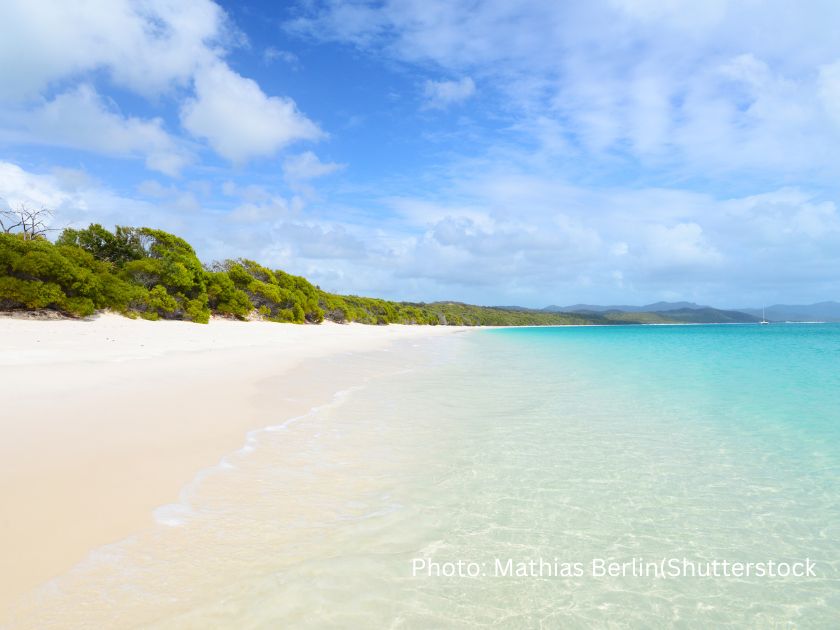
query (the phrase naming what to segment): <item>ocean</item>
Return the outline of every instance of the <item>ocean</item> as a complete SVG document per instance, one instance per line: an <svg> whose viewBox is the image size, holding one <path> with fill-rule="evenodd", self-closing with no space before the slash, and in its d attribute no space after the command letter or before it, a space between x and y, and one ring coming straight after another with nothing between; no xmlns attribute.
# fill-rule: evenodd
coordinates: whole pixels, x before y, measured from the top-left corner
<svg viewBox="0 0 840 630"><path fill-rule="evenodd" d="M746 628L835 628L840 624L840 324L775 324L751 325L568 327L481 330L400 345L363 357L339 357L301 367L297 379L317 377L340 391L300 418L263 418L266 429L252 432L243 448L197 476L176 504L159 508L155 527L94 552L73 570L40 588L19 609L11 627L266 628ZM355 361L349 375L342 362Z"/></svg>

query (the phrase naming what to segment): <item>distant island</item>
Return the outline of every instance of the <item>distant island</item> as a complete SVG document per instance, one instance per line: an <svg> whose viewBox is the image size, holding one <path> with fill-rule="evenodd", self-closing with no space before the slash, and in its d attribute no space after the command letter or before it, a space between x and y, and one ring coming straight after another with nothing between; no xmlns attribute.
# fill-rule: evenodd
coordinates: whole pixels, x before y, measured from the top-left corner
<svg viewBox="0 0 840 630"><path fill-rule="evenodd" d="M158 229L117 226L113 232L95 223L84 229L65 229L54 243L40 235L25 232L0 234L0 311L51 311L72 317L87 317L106 309L134 318L187 320L206 324L212 315L238 319L317 324L325 321L376 324L458 325L477 326L662 324L675 323L747 323L759 321L755 313L722 310L685 303L659 303L646 307L550 306L540 310L517 307L487 307L454 302L412 303L330 293L302 278L243 258L203 265L192 246L181 238Z"/></svg>
<svg viewBox="0 0 840 630"><path fill-rule="evenodd" d="M542 311L582 314L592 313L605 314L623 313L628 314L656 314L666 318L700 323L707 322L720 323L741 321L746 322L758 321L763 316L773 322L840 322L840 303L832 300L806 305L791 305L777 304L765 307L739 308L723 310L690 302L658 302L641 306L623 305L613 305L607 306L584 304L576 304L568 306L553 305L545 307Z"/></svg>

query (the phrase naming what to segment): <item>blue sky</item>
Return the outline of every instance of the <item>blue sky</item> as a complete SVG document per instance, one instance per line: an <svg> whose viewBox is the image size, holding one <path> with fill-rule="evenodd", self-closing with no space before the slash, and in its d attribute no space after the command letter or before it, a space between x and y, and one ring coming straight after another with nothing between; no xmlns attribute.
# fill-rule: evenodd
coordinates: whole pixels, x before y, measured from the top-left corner
<svg viewBox="0 0 840 630"><path fill-rule="evenodd" d="M158 226L188 238L205 261L243 255L306 276L329 290L411 300L453 299L485 304L624 303L684 299L724 306L837 299L840 294L840 37L840 4L830 2L617 0L597 2L423 0L299 2L122 1L63 2L8 0L0 5L0 202L42 204L56 210L56 225L117 224Z"/></svg>

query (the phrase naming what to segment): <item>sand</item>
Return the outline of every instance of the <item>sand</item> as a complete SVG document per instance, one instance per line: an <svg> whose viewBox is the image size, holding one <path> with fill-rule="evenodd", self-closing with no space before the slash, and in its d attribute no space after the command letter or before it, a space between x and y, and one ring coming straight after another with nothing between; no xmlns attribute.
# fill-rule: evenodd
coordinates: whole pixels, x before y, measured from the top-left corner
<svg viewBox="0 0 840 630"><path fill-rule="evenodd" d="M46 321L0 318L0 493L0 612L17 597L75 565L91 549L121 539L151 524L155 508L177 500L180 489L202 469L242 446L247 431L302 412L329 388L329 381L295 382L295 395L279 394L278 383L304 361L385 349L395 341L456 333L456 327L335 325L308 326L215 320L206 326L182 322L149 322L105 314L92 321L54 320ZM342 369L352 369L352 360L342 362Z"/></svg>

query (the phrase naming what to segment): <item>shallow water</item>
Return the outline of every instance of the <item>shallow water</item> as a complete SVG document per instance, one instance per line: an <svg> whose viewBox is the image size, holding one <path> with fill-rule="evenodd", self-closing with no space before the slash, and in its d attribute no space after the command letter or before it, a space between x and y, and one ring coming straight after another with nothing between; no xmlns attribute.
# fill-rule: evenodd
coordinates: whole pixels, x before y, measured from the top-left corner
<svg viewBox="0 0 840 630"><path fill-rule="evenodd" d="M251 433L245 447L195 479L178 505L160 508L157 527L102 549L22 602L12 627L292 628L601 627L837 627L840 614L840 325L774 325L520 329L483 331L400 346L367 357L348 375L337 358L332 366L312 363L297 376L304 381L314 371L344 392L299 419L276 418L267 430ZM706 562L814 562L814 577L696 577L644 575L599 575L600 562L632 562L643 564L684 559L702 572ZM445 575L460 562L462 575Z"/></svg>

